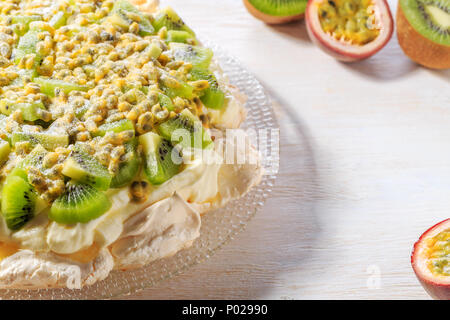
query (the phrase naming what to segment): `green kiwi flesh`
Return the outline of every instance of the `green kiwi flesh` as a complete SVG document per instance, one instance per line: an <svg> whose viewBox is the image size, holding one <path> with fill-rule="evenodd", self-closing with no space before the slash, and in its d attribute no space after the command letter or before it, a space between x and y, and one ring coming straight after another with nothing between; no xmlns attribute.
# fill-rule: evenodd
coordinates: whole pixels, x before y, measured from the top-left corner
<svg viewBox="0 0 450 320"><path fill-rule="evenodd" d="M307 0L247 0L254 8L265 14L272 16L284 17L298 15L304 13L306 9Z"/></svg>
<svg viewBox="0 0 450 320"><path fill-rule="evenodd" d="M163 72L161 76L162 77L161 81L161 88L165 95L169 97L170 98L180 97L188 99L192 99L193 98L194 88L190 85L182 80L175 77L166 72ZM176 87L170 87L164 84L165 80L163 78L169 78L170 81L177 82L179 85Z"/></svg>
<svg viewBox="0 0 450 320"><path fill-rule="evenodd" d="M18 142L22 142L26 141L30 142L32 146L41 145L48 150L53 150L59 147L64 147L68 146L69 142L69 138L67 134L57 134L45 132L36 132L30 133L18 132L12 134L11 139L11 143L14 147Z"/></svg>
<svg viewBox="0 0 450 320"><path fill-rule="evenodd" d="M182 43L173 42L169 44L169 47L173 56L176 61L182 61L187 62L192 64L194 68L204 69L208 69L211 63L213 56L213 52L211 49Z"/></svg>
<svg viewBox="0 0 450 320"><path fill-rule="evenodd" d="M107 169L102 165L92 156L82 150L82 148L75 146L75 149L71 153L64 163L62 174L67 177L71 178L79 183L88 184L100 190L106 190L109 188L112 178Z"/></svg>
<svg viewBox="0 0 450 320"><path fill-rule="evenodd" d="M187 43L193 44L197 43L196 42L195 36L194 38L191 33L185 31L177 30L169 30L167 33L167 42Z"/></svg>
<svg viewBox="0 0 450 320"><path fill-rule="evenodd" d="M191 73L192 80L207 80L209 83L209 87L202 92L202 96L200 98L203 103L207 108L216 109L222 109L225 104L225 96L224 92L220 88L218 82L216 78L212 73L201 70L193 70Z"/></svg>
<svg viewBox="0 0 450 320"><path fill-rule="evenodd" d="M41 117L40 110L45 110L44 104L40 102L34 103L14 103L5 98L0 101L0 112L5 115L9 115L15 111L20 109L22 116L23 120L30 121L34 121L42 118Z"/></svg>
<svg viewBox="0 0 450 320"><path fill-rule="evenodd" d="M120 188L125 186L129 184L136 176L140 170L142 161L140 156L137 150L137 138L136 138L125 144L126 153L125 155L126 161L121 163L117 174L113 178L110 185L110 188Z"/></svg>
<svg viewBox="0 0 450 320"><path fill-rule="evenodd" d="M111 202L107 196L102 192L87 184L68 182L65 193L55 200L50 208L49 219L58 223L65 224L86 223L101 216L111 208Z"/></svg>
<svg viewBox="0 0 450 320"><path fill-rule="evenodd" d="M34 217L36 205L37 196L32 187L29 183L20 177L12 175L7 177L2 193L1 206L3 216L9 229L14 230L18 230Z"/></svg>
<svg viewBox="0 0 450 320"><path fill-rule="evenodd" d="M112 22L116 21L119 25L125 27L126 30L130 26L133 21L128 18L128 13L132 13L140 17L139 28L139 34L142 36L152 35L155 31L154 27L152 25L148 19L135 7L132 4L125 0L116 0L113 7L111 11L111 15L113 18Z"/></svg>
<svg viewBox="0 0 450 320"><path fill-rule="evenodd" d="M7 159L11 151L11 149L10 145L8 141L0 140L0 164L3 164Z"/></svg>
<svg viewBox="0 0 450 320"><path fill-rule="evenodd" d="M158 31L165 26L169 30L178 30L185 31L195 36L194 31L188 27L176 12L170 7L163 8L156 16L152 24L154 28Z"/></svg>
<svg viewBox="0 0 450 320"><path fill-rule="evenodd" d="M400 5L405 16L413 28L420 34L426 38L436 43L443 45L450 46L450 0L400 0L399 6Z"/></svg>
<svg viewBox="0 0 450 320"><path fill-rule="evenodd" d="M204 149L210 146L212 143L211 137L209 135L204 129L200 120L191 113L188 109L185 109L173 118L159 125L158 130L162 137L167 140L172 142L174 144L178 144L183 148L191 148Z"/></svg>
<svg viewBox="0 0 450 320"><path fill-rule="evenodd" d="M43 166L43 162L44 158L48 153L46 149L40 145L37 145L14 169L10 172L8 176L16 176L20 177L25 180L28 181L27 167L31 166L37 169L45 175L46 175L46 171Z"/></svg>
<svg viewBox="0 0 450 320"><path fill-rule="evenodd" d="M106 123L97 128L98 130L99 131L95 132L94 136L105 136L106 133L109 132L119 133L125 131L133 131L134 134L134 127L133 123L129 120L128 119L124 119L114 122L110 123Z"/></svg>
<svg viewBox="0 0 450 320"><path fill-rule="evenodd" d="M145 159L145 163L144 172L149 182L153 185L160 185L176 175L180 169L182 160L178 150L171 145L170 141L163 138L157 134L150 131L149 133L142 135L139 139L144 151Z"/></svg>
<svg viewBox="0 0 450 320"><path fill-rule="evenodd" d="M158 93L158 100L161 107L165 108L169 111L174 111L175 109L175 108L171 99L167 96L161 93Z"/></svg>

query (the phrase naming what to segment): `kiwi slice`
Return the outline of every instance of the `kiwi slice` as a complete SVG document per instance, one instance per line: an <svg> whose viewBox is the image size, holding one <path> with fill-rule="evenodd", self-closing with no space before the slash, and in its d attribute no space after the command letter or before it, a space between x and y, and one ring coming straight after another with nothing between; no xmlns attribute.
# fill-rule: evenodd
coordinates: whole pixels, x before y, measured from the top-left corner
<svg viewBox="0 0 450 320"><path fill-rule="evenodd" d="M32 187L29 183L20 177L12 175L7 177L2 192L1 207L3 216L9 229L13 230L17 230L21 228L34 217L37 196Z"/></svg>
<svg viewBox="0 0 450 320"><path fill-rule="evenodd" d="M10 23L13 27L15 33L19 36L23 36L29 29L29 24L34 21L42 21L42 17L39 15L31 15L27 16L23 15L2 15L0 18L2 22L7 24L9 18L11 23Z"/></svg>
<svg viewBox="0 0 450 320"><path fill-rule="evenodd" d="M81 120L88 110L89 110L91 106L92 105L88 102L83 105L75 109L75 114L77 118Z"/></svg>
<svg viewBox="0 0 450 320"><path fill-rule="evenodd" d="M171 80L178 83L178 87L169 87L164 84L164 79L161 80L161 88L165 95L166 95L171 98L180 97L188 99L192 99L194 96L194 88L186 82L171 75L167 72L161 70L162 75L160 76L168 78L173 78L169 80Z"/></svg>
<svg viewBox="0 0 450 320"><path fill-rule="evenodd" d="M112 132L119 133L125 131L133 131L134 133L134 127L133 123L129 120L128 119L124 119L122 120L121 120L109 123L106 123L98 127L98 131L93 135L98 136L104 136L108 132Z"/></svg>
<svg viewBox="0 0 450 320"><path fill-rule="evenodd" d="M172 100L167 96L161 93L158 93L158 97L160 106L167 109L169 111L174 111L175 109Z"/></svg>
<svg viewBox="0 0 450 320"><path fill-rule="evenodd" d="M163 138L157 134L152 132L140 136L139 141L143 148L145 156L145 166L144 171L149 182L154 185L159 185L167 181L179 172L181 165L181 157L177 149L174 148L169 141Z"/></svg>
<svg viewBox="0 0 450 320"><path fill-rule="evenodd" d="M74 149L64 163L62 174L75 180L82 183L91 185L100 190L106 190L109 188L112 178L107 169L102 165L93 157L89 154L83 151L81 147L76 145Z"/></svg>
<svg viewBox="0 0 450 320"><path fill-rule="evenodd" d="M185 109L173 118L159 125L158 130L162 137L174 143L178 143L183 148L191 148L204 149L208 147L213 143L208 133L204 129L200 120L191 113L188 109Z"/></svg>
<svg viewBox="0 0 450 320"><path fill-rule="evenodd" d="M152 44L145 49L145 50L149 55L152 59L158 59L163 51L161 47L155 44Z"/></svg>
<svg viewBox="0 0 450 320"><path fill-rule="evenodd" d="M129 18L129 13L139 16L140 20L139 25L139 34L142 36L152 35L155 31L155 29L150 22L139 10L126 0L116 0L113 7L111 11L111 17L110 22L119 26L127 30L133 21L133 20Z"/></svg>
<svg viewBox="0 0 450 320"><path fill-rule="evenodd" d="M137 146L138 142L136 137L129 142L125 144L126 154L125 153L126 161L120 164L118 173L114 176L110 184L110 188L120 188L125 186L129 184L139 172L141 165L141 158L137 150Z"/></svg>
<svg viewBox="0 0 450 320"><path fill-rule="evenodd" d="M51 25L54 29L58 29L66 24L67 18L68 15L63 11L60 11L56 13L49 21L50 27Z"/></svg>
<svg viewBox="0 0 450 320"><path fill-rule="evenodd" d="M177 30L169 30L167 33L167 42L189 43L192 44L196 43L196 40L191 33L185 31Z"/></svg>
<svg viewBox="0 0 450 320"><path fill-rule="evenodd" d="M39 41L38 34L42 31L36 30L30 30L20 38L16 49L14 49L13 54L15 63L18 64L26 55L31 54L35 54L34 68L36 68L41 61L43 57L36 52L36 46Z"/></svg>
<svg viewBox="0 0 450 320"><path fill-rule="evenodd" d="M194 68L204 69L208 69L211 63L213 56L213 52L211 49L198 46L195 46L183 43L171 42L169 46L171 53L176 61L182 61L187 62L192 64Z"/></svg>
<svg viewBox="0 0 450 320"><path fill-rule="evenodd" d="M225 94L220 88L217 80L213 73L208 72L203 70L193 70L191 73L192 80L207 80L209 83L209 88L205 89L202 93L200 98L203 103L207 108L216 109L222 109L225 104Z"/></svg>
<svg viewBox="0 0 450 320"><path fill-rule="evenodd" d="M15 111L20 110L22 114L22 118L27 121L33 121L41 119L41 115L40 111L46 109L42 102L26 103L16 103L11 101L7 99L2 99L0 102L0 112L5 115L9 115Z"/></svg>
<svg viewBox="0 0 450 320"><path fill-rule="evenodd" d="M450 46L450 1L446 0L400 0L400 5L403 13L413 28L424 37L436 43L443 45Z"/></svg>
<svg viewBox="0 0 450 320"><path fill-rule="evenodd" d="M161 28L165 27L169 30L178 30L185 31L189 33L194 36L196 35L193 30L187 26L177 13L169 6L162 9L157 13L153 22L153 26L158 32Z"/></svg>
<svg viewBox="0 0 450 320"><path fill-rule="evenodd" d="M11 172L8 176L18 176L27 181L28 181L27 168L29 166L35 167L40 171L45 174L45 169L42 164L43 164L44 157L49 153L44 147L39 144L28 154L26 158L17 165Z"/></svg>
<svg viewBox="0 0 450 320"><path fill-rule="evenodd" d="M35 83L40 84L41 92L51 97L55 97L57 89L62 91L66 94L68 94L72 91L80 91L84 92L89 91L90 87L84 85L80 85L75 83L72 83L56 79L53 79L45 77L38 77L33 79Z"/></svg>
<svg viewBox="0 0 450 320"><path fill-rule="evenodd" d="M11 149L10 145L8 141L0 140L0 164L3 164L7 159L11 151Z"/></svg>
<svg viewBox="0 0 450 320"><path fill-rule="evenodd" d="M55 200L50 208L49 219L58 223L65 224L86 223L101 216L111 208L111 202L107 196L102 192L87 184L68 182L65 193Z"/></svg>
<svg viewBox="0 0 450 320"><path fill-rule="evenodd" d="M69 138L67 134L60 134L44 132L34 132L32 133L18 132L12 134L11 139L11 143L14 147L18 142L29 141L32 146L41 145L48 150L53 150L59 147L63 147L68 146L69 142Z"/></svg>

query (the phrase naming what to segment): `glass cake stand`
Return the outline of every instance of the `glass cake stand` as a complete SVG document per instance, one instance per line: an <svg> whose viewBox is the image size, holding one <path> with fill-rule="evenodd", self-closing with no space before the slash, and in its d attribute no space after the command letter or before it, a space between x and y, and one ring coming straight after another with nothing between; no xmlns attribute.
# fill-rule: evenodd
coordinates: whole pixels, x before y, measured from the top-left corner
<svg viewBox="0 0 450 320"><path fill-rule="evenodd" d="M114 271L104 280L80 290L58 289L26 290L0 290L0 298L5 299L106 299L134 293L138 291L152 286L159 282L181 273L192 266L198 264L207 259L235 235L244 230L247 224L262 206L272 190L277 174L266 174L259 185L253 188L249 194L238 200L231 202L223 208L205 214L202 218L201 236L196 240L191 248L179 252L175 256L157 261L139 269L128 271ZM232 84L239 88L241 92L247 95L248 99L246 106L248 113L247 119L243 125L243 129L253 129L257 131L261 129L272 130L279 129L270 98L258 80L250 73L234 58L229 55L216 45L207 41L203 41L206 46L212 48L219 63ZM268 154L272 150L268 145ZM280 159L271 159L275 162ZM277 149L274 154L278 154Z"/></svg>

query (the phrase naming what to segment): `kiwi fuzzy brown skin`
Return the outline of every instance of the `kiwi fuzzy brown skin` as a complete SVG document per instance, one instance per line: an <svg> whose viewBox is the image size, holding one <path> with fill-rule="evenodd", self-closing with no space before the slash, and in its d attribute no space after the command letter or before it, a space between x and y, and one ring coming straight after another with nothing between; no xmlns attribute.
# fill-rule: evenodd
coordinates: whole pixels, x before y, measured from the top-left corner
<svg viewBox="0 0 450 320"><path fill-rule="evenodd" d="M433 277L425 268L422 257L422 252L426 242L426 240L442 231L450 228L450 218L434 225L421 235L419 239L414 245L411 257L411 263L413 270L422 286L432 298L440 300L450 300L450 280L443 281L437 277Z"/></svg>
<svg viewBox="0 0 450 320"><path fill-rule="evenodd" d="M404 52L410 59L419 64L432 69L450 69L450 46L446 46L438 44L428 39L417 32L408 21L403 12L400 2L399 2L396 16L397 34L398 40L401 47Z"/></svg>
<svg viewBox="0 0 450 320"><path fill-rule="evenodd" d="M319 48L329 55L342 62L354 62L366 59L372 56L385 47L392 37L394 28L394 22L388 3L384 0L375 0L376 4L383 7L385 13L381 17L383 29L383 33L379 35L380 40L378 38L371 42L361 47L360 50L347 50L355 46L347 45L348 49L340 45L334 45L333 42L338 43L338 40L330 41L325 39L329 36L325 33L317 20L318 13L316 3L321 1L315 0L308 0L305 16L307 31L310 38ZM379 42L374 47L369 50L365 50L364 47L371 45L375 41Z"/></svg>
<svg viewBox="0 0 450 320"><path fill-rule="evenodd" d="M257 9L247 0L243 0L243 2L245 6L249 12L251 14L258 19L261 20L266 23L269 24L273 25L284 24L296 21L303 19L305 14L303 13L296 15L280 17L281 16L274 16L266 14L262 12Z"/></svg>

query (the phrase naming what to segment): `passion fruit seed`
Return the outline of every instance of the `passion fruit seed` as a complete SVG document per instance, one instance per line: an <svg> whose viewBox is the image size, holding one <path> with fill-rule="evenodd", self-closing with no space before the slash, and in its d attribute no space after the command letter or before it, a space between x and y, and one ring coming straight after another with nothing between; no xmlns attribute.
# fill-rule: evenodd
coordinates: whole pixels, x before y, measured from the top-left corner
<svg viewBox="0 0 450 320"><path fill-rule="evenodd" d="M450 276L450 229L441 232L434 237L427 240L427 245L428 267L431 272L438 275Z"/></svg>
<svg viewBox="0 0 450 320"><path fill-rule="evenodd" d="M324 32L331 34L335 39L348 42L357 45L364 45L376 39L380 33L380 29L376 27L377 23L374 13L372 0L328 0L320 3L318 11L320 24Z"/></svg>

